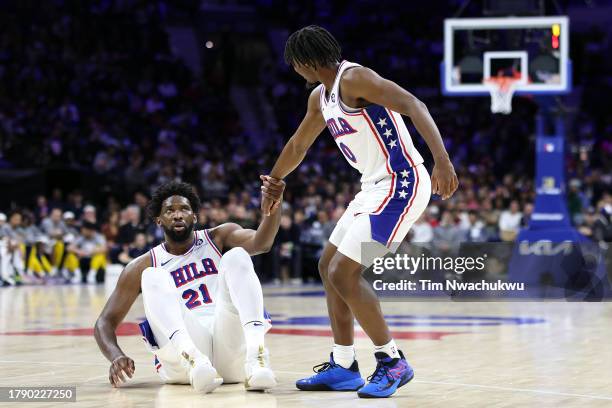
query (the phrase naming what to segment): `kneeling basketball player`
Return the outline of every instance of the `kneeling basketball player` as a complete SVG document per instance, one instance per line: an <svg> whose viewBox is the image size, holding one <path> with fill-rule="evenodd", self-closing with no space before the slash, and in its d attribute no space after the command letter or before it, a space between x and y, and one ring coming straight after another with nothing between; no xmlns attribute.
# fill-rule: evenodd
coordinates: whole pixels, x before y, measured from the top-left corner
<svg viewBox="0 0 612 408"><path fill-rule="evenodd" d="M141 291L147 320L140 324L147 347L154 355L155 368L164 383L190 384L199 392L211 392L222 383L245 382L246 390L264 390L276 386L276 379L269 365L269 356L264 344L264 335L270 326L264 311L262 290L250 256L268 251L279 228L280 212L279 206L284 189L284 183L264 178L264 194L276 203L271 214L264 217L257 230L244 229L235 223L225 223L209 230L193 231L200 202L192 187L187 183L172 182L161 186L154 193L149 207L154 220L164 231L165 241L147 253L131 261L121 274L117 284L95 325L95 337L102 352L111 362L109 380L115 388L135 373L134 361L125 355L117 343L115 332Z"/></svg>

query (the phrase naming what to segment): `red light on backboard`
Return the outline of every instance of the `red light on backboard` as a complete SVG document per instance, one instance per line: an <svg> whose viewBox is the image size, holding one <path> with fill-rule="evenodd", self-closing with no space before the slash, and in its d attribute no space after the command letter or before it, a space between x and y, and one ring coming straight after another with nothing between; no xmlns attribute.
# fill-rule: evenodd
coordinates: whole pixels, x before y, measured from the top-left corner
<svg viewBox="0 0 612 408"><path fill-rule="evenodd" d="M559 37L555 36L552 36L552 48L554 49L558 49L559 47Z"/></svg>

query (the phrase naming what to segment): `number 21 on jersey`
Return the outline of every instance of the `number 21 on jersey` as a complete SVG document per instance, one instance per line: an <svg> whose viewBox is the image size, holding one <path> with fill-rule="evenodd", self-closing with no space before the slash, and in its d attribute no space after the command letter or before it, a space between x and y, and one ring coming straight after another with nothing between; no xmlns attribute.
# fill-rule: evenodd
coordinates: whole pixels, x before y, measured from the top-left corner
<svg viewBox="0 0 612 408"><path fill-rule="evenodd" d="M197 291L193 289L188 289L183 292L182 297L183 299L187 300L186 306L189 310L199 306L203 304L208 304L212 303L212 300L205 284L201 284ZM201 294L201 299L199 298Z"/></svg>

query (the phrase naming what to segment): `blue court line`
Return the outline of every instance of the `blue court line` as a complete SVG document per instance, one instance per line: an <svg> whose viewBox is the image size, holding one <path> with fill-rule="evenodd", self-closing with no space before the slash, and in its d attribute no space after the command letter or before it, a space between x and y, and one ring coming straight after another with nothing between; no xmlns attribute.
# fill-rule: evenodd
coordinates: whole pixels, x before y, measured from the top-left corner
<svg viewBox="0 0 612 408"><path fill-rule="evenodd" d="M497 318L488 316L484 316L482 320L477 316L425 316L403 315L390 315L385 317L389 326L396 327L454 327L477 326L485 326L518 325L546 323L546 319L527 317L516 317L512 318L504 317ZM298 316L284 319L278 318L274 320L274 325L317 325L326 326L330 324L330 319L326 316ZM402 319L409 320L414 319L418 321L397 321L397 319ZM444 322L439 320L454 320L456 321ZM425 321L428 319L437 321ZM469 320L463 322L457 320Z"/></svg>
<svg viewBox="0 0 612 408"><path fill-rule="evenodd" d="M325 296L325 291L300 291L299 292L283 293L279 293L267 294L264 296L269 297L321 297Z"/></svg>

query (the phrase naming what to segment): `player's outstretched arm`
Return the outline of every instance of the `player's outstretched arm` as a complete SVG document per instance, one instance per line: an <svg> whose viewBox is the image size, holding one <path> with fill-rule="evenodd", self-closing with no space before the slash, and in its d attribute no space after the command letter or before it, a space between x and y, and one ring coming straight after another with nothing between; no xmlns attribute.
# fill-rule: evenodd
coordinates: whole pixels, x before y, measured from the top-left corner
<svg viewBox="0 0 612 408"><path fill-rule="evenodd" d="M458 180L448 154L446 150L440 133L425 104L412 94L393 82L383 78L369 68L359 67L347 71L342 78L341 84L342 94L353 99L360 99L383 106L409 117L426 142L433 156L435 164L432 174L432 192L439 195L444 199L450 198L458 186Z"/></svg>
<svg viewBox="0 0 612 408"><path fill-rule="evenodd" d="M270 215L264 215L260 224L257 230L245 229L239 225L234 223L226 223L214 228L210 230L211 237L217 246L221 251L225 251L235 247L242 247L251 255L255 255L268 252L272 246L280 225L282 196L284 191L285 185L284 181L275 179L268 176L262 176L263 185L262 188L262 197L267 197L273 203L277 203L272 206Z"/></svg>
<svg viewBox="0 0 612 408"><path fill-rule="evenodd" d="M118 345L115 331L124 318L139 294L141 276L144 269L151 266L148 253L135 259L127 265L121 274L114 290L102 311L95 324L94 335L98 345L103 354L112 363L109 372L109 381L115 387L126 381L124 374L131 378L135 370L134 361L125 355Z"/></svg>
<svg viewBox="0 0 612 408"><path fill-rule="evenodd" d="M289 140L282 151L269 175L275 179L280 180L284 178L289 174L301 163L310 147L325 127L325 121L322 114L319 101L320 93L319 88L315 88L309 96L307 110L305 116L296 131ZM262 196L261 209L265 215L269 215L273 202L264 196Z"/></svg>

